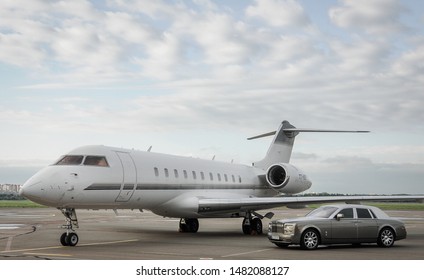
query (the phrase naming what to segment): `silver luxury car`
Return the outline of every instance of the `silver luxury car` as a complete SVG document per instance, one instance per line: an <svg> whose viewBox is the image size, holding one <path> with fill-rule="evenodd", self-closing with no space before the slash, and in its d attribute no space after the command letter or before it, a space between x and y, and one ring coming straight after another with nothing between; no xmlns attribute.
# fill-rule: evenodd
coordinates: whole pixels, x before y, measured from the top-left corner
<svg viewBox="0 0 424 280"><path fill-rule="evenodd" d="M380 209L372 206L345 204L339 205L330 205L322 206L312 211L304 217L291 219L285 219L273 221L269 224L268 235L269 240L278 246L283 248L293 244L298 244L304 249L315 249L321 244L345 244L376 243L382 247L391 247L395 241L406 238L407 233L403 222L390 217Z"/></svg>

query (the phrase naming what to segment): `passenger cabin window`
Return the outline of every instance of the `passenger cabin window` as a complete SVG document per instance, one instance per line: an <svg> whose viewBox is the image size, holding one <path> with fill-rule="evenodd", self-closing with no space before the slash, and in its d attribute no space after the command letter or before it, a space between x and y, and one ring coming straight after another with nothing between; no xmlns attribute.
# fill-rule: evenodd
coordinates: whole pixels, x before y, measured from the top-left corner
<svg viewBox="0 0 424 280"><path fill-rule="evenodd" d="M221 181L221 174L219 172L218 175L217 173L218 181Z"/></svg>
<svg viewBox="0 0 424 280"><path fill-rule="evenodd" d="M213 175L210 171L209 176L211 181L213 181Z"/></svg>
<svg viewBox="0 0 424 280"><path fill-rule="evenodd" d="M183 170L183 174L185 179L189 178L188 177L187 171L185 170Z"/></svg>
<svg viewBox="0 0 424 280"><path fill-rule="evenodd" d="M235 179L234 175L231 175L232 179L232 182L235 183Z"/></svg>
<svg viewBox="0 0 424 280"><path fill-rule="evenodd" d="M196 172L194 171L192 171L192 175L194 180L198 179L197 178Z"/></svg>
<svg viewBox="0 0 424 280"><path fill-rule="evenodd" d="M203 171L200 172L201 178L203 180L205 180L205 176Z"/></svg>
<svg viewBox="0 0 424 280"><path fill-rule="evenodd" d="M226 182L228 182L228 178L227 174L224 174L225 183Z"/></svg>
<svg viewBox="0 0 424 280"><path fill-rule="evenodd" d="M178 178L179 177L178 170L176 169L174 169L174 174L175 178Z"/></svg>
<svg viewBox="0 0 424 280"><path fill-rule="evenodd" d="M347 208L342 210L337 214L343 214L344 216L344 218L353 218L353 208Z"/></svg>
<svg viewBox="0 0 424 280"><path fill-rule="evenodd" d="M357 208L357 212L358 218L363 219L370 219L372 218L370 212L367 210L369 209Z"/></svg>
<svg viewBox="0 0 424 280"><path fill-rule="evenodd" d="M83 157L84 156L76 155L67 155L63 157L59 160L59 161L54 164L56 165L79 165L82 163Z"/></svg>
<svg viewBox="0 0 424 280"><path fill-rule="evenodd" d="M103 156L86 156L85 160L84 161L84 165L95 166L106 167L110 166L109 165L105 157Z"/></svg>
<svg viewBox="0 0 424 280"><path fill-rule="evenodd" d="M169 177L169 172L167 168L164 169L165 177L169 178L167 177Z"/></svg>
<svg viewBox="0 0 424 280"><path fill-rule="evenodd" d="M154 169L155 176L158 177L159 177L159 170L156 166Z"/></svg>

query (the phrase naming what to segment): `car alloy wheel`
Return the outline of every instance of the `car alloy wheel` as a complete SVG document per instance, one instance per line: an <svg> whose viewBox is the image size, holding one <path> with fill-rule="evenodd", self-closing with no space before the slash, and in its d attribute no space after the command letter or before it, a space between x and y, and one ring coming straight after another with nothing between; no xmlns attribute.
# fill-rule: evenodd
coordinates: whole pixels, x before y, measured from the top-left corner
<svg viewBox="0 0 424 280"><path fill-rule="evenodd" d="M318 247L319 243L319 237L318 233L314 230L312 229L308 229L303 233L301 241L301 246L302 248L310 250L315 249Z"/></svg>
<svg viewBox="0 0 424 280"><path fill-rule="evenodd" d="M394 240L395 238L393 230L389 229L390 228L386 228L382 230L379 236L378 245L380 245L382 247L390 247L394 244Z"/></svg>

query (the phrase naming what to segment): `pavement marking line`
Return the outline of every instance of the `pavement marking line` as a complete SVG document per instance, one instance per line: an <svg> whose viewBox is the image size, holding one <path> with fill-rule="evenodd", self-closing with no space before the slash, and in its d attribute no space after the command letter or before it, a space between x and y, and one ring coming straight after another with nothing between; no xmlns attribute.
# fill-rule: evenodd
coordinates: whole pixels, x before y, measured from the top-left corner
<svg viewBox="0 0 424 280"><path fill-rule="evenodd" d="M181 256L192 256L192 254L177 253L173 253L157 252L140 252L146 254L162 255L166 255Z"/></svg>
<svg viewBox="0 0 424 280"><path fill-rule="evenodd" d="M117 244L122 243L126 243L139 241L139 239L131 239L129 240L112 241L107 242L103 242L93 243L84 244L76 245L79 247L91 246L100 245Z"/></svg>
<svg viewBox="0 0 424 280"><path fill-rule="evenodd" d="M271 250L274 250L272 249L264 249L262 250L258 250L252 251L241 253L232 254L223 256L220 256L223 258L237 256L250 254L255 253L263 252Z"/></svg>
<svg viewBox="0 0 424 280"><path fill-rule="evenodd" d="M33 248L27 249L12 250L0 251L0 253L11 253L18 252L37 251L42 250L57 249L64 248L64 246L52 246L50 247ZM102 245L112 244L125 243L139 241L139 239L133 239L129 240L123 240L117 241L103 242L95 243L81 244L76 247L79 247L89 246Z"/></svg>
<svg viewBox="0 0 424 280"><path fill-rule="evenodd" d="M73 255L65 254L59 254L43 253L22 253L25 255L34 255L49 256L64 257L70 257Z"/></svg>
<svg viewBox="0 0 424 280"><path fill-rule="evenodd" d="M9 251L11 248L12 243L13 239L13 236L9 237L8 236L6 247L5 246L5 251Z"/></svg>

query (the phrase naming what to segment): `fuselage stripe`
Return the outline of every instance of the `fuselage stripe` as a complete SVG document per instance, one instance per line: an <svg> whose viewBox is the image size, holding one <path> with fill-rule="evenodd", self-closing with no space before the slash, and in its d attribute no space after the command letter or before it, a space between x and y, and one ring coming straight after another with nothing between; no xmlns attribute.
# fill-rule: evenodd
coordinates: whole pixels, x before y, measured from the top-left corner
<svg viewBox="0 0 424 280"><path fill-rule="evenodd" d="M181 185L177 184L165 185L160 184L144 185L138 184L136 190L196 190L201 189L203 190L208 189L212 190L227 189L233 189L237 190L246 189L264 189L264 186L240 185ZM120 190L123 185L115 184L93 184L84 189L89 191L96 190ZM133 185L129 189L129 185L125 185L124 189L129 190L133 189Z"/></svg>

